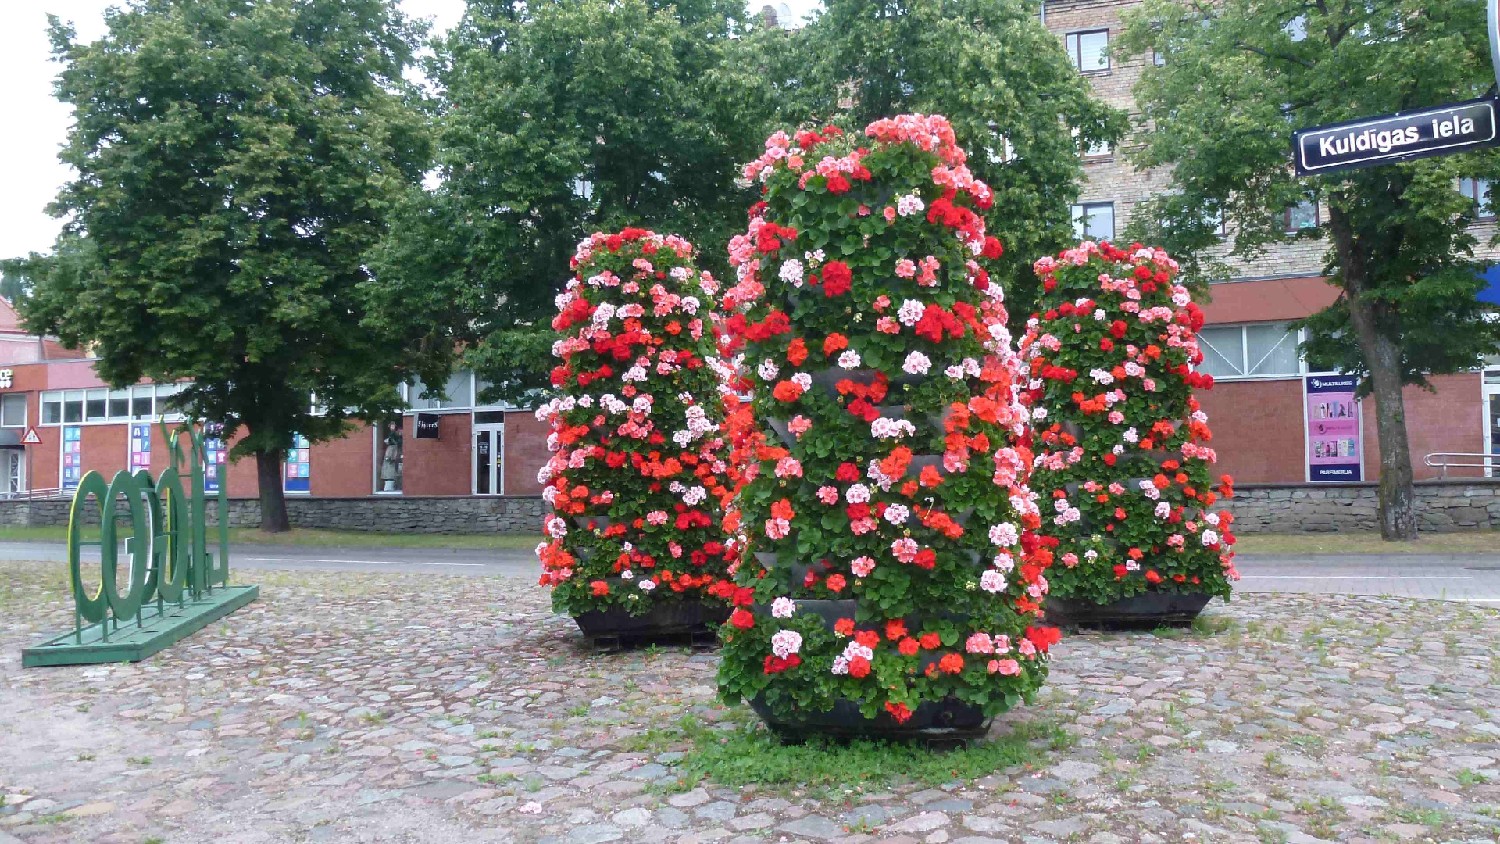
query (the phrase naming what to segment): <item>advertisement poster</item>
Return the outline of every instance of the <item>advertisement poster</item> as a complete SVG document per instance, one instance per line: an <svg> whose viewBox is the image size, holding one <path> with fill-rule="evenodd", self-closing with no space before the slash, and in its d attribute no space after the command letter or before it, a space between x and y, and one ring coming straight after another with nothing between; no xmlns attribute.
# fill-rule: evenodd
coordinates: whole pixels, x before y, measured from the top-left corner
<svg viewBox="0 0 1500 844"><path fill-rule="evenodd" d="M287 451L285 460L284 491L288 493L310 493L310 442L299 434L294 436L292 447Z"/></svg>
<svg viewBox="0 0 1500 844"><path fill-rule="evenodd" d="M1304 381L1305 389L1307 478L1309 482L1362 482L1362 428L1359 404L1355 397L1358 377L1350 375L1307 376Z"/></svg>
<svg viewBox="0 0 1500 844"><path fill-rule="evenodd" d="M132 423L130 427L128 468L132 473L143 470L149 471L151 467L151 425L147 423Z"/></svg>
<svg viewBox="0 0 1500 844"><path fill-rule="evenodd" d="M66 492L78 489L82 474L81 433L83 429L79 426L63 426L62 433L60 488Z"/></svg>
<svg viewBox="0 0 1500 844"><path fill-rule="evenodd" d="M225 460L225 448L222 436L222 427L216 424L208 424L204 429L205 474L204 481L206 494L215 495L219 492L219 487L222 470Z"/></svg>

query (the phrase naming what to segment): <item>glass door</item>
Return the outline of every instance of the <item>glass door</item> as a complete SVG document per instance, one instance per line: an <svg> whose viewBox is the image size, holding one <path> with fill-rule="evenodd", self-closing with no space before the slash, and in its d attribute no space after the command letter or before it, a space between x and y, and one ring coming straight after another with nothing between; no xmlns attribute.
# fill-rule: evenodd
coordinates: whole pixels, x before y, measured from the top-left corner
<svg viewBox="0 0 1500 844"><path fill-rule="evenodd" d="M473 432L473 463L474 467L472 492L476 495L501 495L504 491L503 461L504 447L504 424L476 423Z"/></svg>
<svg viewBox="0 0 1500 844"><path fill-rule="evenodd" d="M1485 374L1485 393L1484 397L1485 423L1485 439L1486 451L1490 456L1485 474L1489 477L1500 477L1500 369L1492 369Z"/></svg>
<svg viewBox="0 0 1500 844"><path fill-rule="evenodd" d="M25 491L24 464L24 451L17 449L7 449L4 451L3 466L3 489L6 494L12 496Z"/></svg>

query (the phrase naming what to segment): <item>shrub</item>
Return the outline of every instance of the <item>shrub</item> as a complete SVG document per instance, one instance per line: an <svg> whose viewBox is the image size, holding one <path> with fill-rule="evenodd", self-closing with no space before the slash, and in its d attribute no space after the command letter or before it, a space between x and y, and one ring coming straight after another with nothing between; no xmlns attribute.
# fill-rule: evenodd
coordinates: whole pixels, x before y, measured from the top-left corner
<svg viewBox="0 0 1500 844"><path fill-rule="evenodd" d="M725 295L726 327L749 400L730 413L740 509L749 552L738 567L720 674L720 689L727 699L758 700L785 719L828 710L841 698L858 704L865 718L884 712L903 723L921 703L951 697L979 706L990 716L1014 705L1041 686L1055 629L1035 627L1050 557L1035 533L1040 517L1027 487L1026 411L1017 400L1019 362L1006 329L1002 291L989 280L984 264L1002 253L975 211L991 204L989 187L973 179L945 117L906 115L872 123L859 138L833 128L770 136L764 154L743 172L764 190L745 234L730 243L738 281Z"/></svg>
<svg viewBox="0 0 1500 844"><path fill-rule="evenodd" d="M554 453L539 475L544 497L555 511L543 523L548 540L537 548L544 568L540 583L553 587L554 609L574 615L619 605L638 615L656 602L704 594L723 581L734 552L722 535L723 506L730 493L723 479L727 446L723 433L712 304L718 282L693 266L693 246L679 237L630 228L613 235L597 233L581 242L571 263L576 273L558 299L559 313L552 326L565 335L554 344L554 354L563 362L552 370L552 382L561 394L538 409L537 417L553 425L547 446Z"/></svg>
<svg viewBox="0 0 1500 844"><path fill-rule="evenodd" d="M1043 311L1032 319L1021 345L1033 376L1025 399L1032 405L1038 456L1031 483L1044 500L1042 508L1058 564L1051 571L1052 594L1101 604L1149 590L1206 593L1228 598L1233 580L1231 513L1210 510L1219 497L1232 495L1230 476L1221 476L1216 493L1209 471L1216 459L1207 419L1192 391L1212 388L1213 378L1194 369L1202 360L1197 337L1204 316L1177 279L1178 265L1162 250L1087 242L1034 265L1043 282Z"/></svg>

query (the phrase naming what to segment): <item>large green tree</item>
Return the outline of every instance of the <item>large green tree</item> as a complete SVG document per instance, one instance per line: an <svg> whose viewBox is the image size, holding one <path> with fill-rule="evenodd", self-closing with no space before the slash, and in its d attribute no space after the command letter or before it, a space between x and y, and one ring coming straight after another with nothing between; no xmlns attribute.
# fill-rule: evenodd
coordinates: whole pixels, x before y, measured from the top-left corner
<svg viewBox="0 0 1500 844"><path fill-rule="evenodd" d="M1326 225L1303 235L1326 243L1324 272L1340 292L1335 305L1303 322L1313 337L1305 348L1313 361L1363 375L1361 390L1374 395L1380 450L1380 524L1385 539L1416 538L1413 477L1402 386L1425 383L1428 375L1472 367L1500 341L1500 326L1486 321L1475 296L1483 284L1476 276L1474 204L1455 190L1460 176L1500 177L1500 158L1488 152L1299 178L1290 166L1291 133L1298 128L1481 96L1495 82L1488 55L1483 3L1465 0L1147 0L1131 16L1119 50L1137 54L1155 49L1165 65L1149 69L1136 89L1143 122L1136 164L1146 167L1171 166L1178 193L1161 197L1142 219L1162 223L1157 232L1174 251L1201 256L1221 249L1209 220L1223 212L1231 232L1230 257L1250 264L1287 241L1283 214L1298 203L1320 203L1326 210Z"/></svg>
<svg viewBox="0 0 1500 844"><path fill-rule="evenodd" d="M42 262L23 312L31 329L97 349L99 374L112 384L192 379L182 398L185 413L245 433L234 451L256 458L264 529L285 530L288 524L280 474L285 450L296 432L316 442L344 434L353 418L375 418L400 406L396 385L410 376L402 345L425 314L366 319L372 288L365 254L383 236L391 206L421 177L430 160L429 137L416 95L403 77L423 32L396 10L394 0L134 0L106 14L107 35L87 44L54 17L50 26L54 57L62 66L55 94L74 109L75 121L60 158L77 171L51 209L67 221L53 262Z"/></svg>
<svg viewBox="0 0 1500 844"><path fill-rule="evenodd" d="M412 191L373 264L382 281L380 315L415 307L432 316L432 333L414 344L436 356L459 349L500 394L511 396L544 384L551 361L553 298L568 275L569 260L579 239L593 231L637 224L680 234L699 245L707 266L723 265L722 246L743 220L744 195L733 184L737 163L753 157L764 128L743 105L752 80L735 58L747 48L731 35L743 31L744 4L727 0L547 0L522 4L503 0L470 0L464 19L440 43L430 73L440 91L438 182L431 190Z"/></svg>
<svg viewBox="0 0 1500 844"><path fill-rule="evenodd" d="M1074 240L1070 212L1082 175L1080 151L1088 144L1117 141L1126 127L1125 115L1093 97L1091 87L1066 56L1061 39L1041 25L1034 2L1019 0L826 0L825 11L808 26L801 48L805 67L803 96L813 117L845 114L847 126L862 127L881 117L910 112L939 113L950 118L960 143L970 152L970 168L995 191L995 202L987 217L987 229L1002 240L1007 252L993 272L1006 287L1010 313L1016 322L1024 322L1035 305L1038 281L1030 266L1037 257L1053 253Z"/></svg>

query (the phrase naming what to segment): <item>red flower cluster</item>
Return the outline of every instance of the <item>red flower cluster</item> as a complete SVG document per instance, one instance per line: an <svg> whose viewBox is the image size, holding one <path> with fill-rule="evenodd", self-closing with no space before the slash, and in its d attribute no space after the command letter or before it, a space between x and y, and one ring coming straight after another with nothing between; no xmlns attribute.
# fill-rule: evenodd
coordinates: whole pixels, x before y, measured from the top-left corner
<svg viewBox="0 0 1500 844"><path fill-rule="evenodd" d="M731 492L722 475L727 444L721 431L723 411L716 399L720 380L713 367L716 344L712 301L719 288L712 277L693 268L691 245L677 237L631 227L614 234L597 233L581 242L572 262L575 273L561 297L553 326L565 335L553 347L562 362L551 375L561 394L538 410L538 417L552 424L552 457L539 476L554 513L543 521L548 540L537 549L543 565L541 584L553 587L554 608L574 615L619 604L636 613L667 597L718 593L738 550L724 538L723 507Z"/></svg>
<svg viewBox="0 0 1500 844"><path fill-rule="evenodd" d="M1062 565L1050 576L1054 594L1104 604L1148 589L1201 592L1228 597L1234 579L1232 514L1211 508L1229 490L1227 475L1216 493L1209 478L1214 455L1208 423L1192 391L1212 387L1212 377L1194 369L1203 360L1196 336L1204 321L1188 290L1177 282L1178 265L1164 251L1133 246L1125 251L1108 244L1086 243L1035 264L1045 289L1044 310L1033 319L1021 345L1035 379L1024 397L1032 405L1040 451L1032 485L1049 500L1048 541Z"/></svg>

